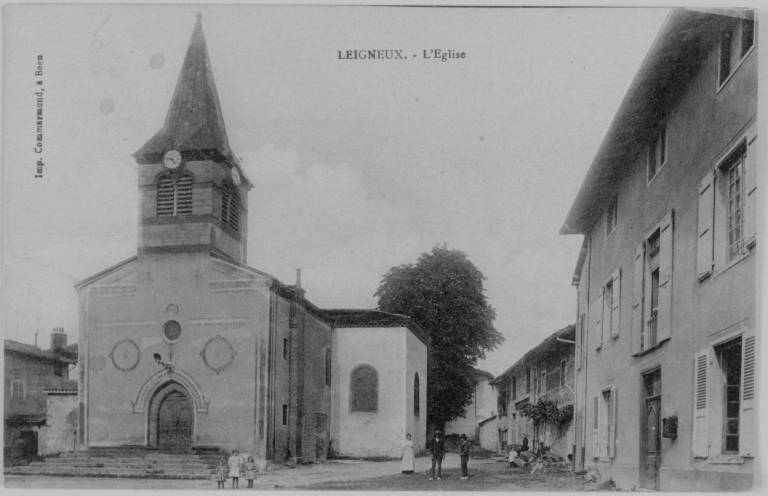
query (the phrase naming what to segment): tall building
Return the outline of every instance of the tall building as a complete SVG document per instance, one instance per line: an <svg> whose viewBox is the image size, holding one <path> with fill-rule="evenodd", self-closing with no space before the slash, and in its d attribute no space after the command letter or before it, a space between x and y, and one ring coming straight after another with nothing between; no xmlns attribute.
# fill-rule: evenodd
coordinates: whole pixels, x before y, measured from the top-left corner
<svg viewBox="0 0 768 496"><path fill-rule="evenodd" d="M286 285L269 274L247 266L248 193L253 185L230 148L201 23L198 17L164 125L134 156L138 165L139 227L137 255L78 283L81 355L79 398L81 448L130 445L181 451L205 448L234 449L253 455L262 466L268 462L324 460L330 450L350 455L383 455L400 449L406 432L425 432L428 337L407 317L381 313L376 319L358 318L352 329L342 325L339 311L323 311L306 299L298 273L295 285ZM332 439L331 428L343 414L371 427L385 425L395 428L375 429L364 450L346 439L357 434L341 429ZM353 337L367 333L377 335L376 356L387 360L386 367L365 357L371 343ZM415 400L423 413L414 416L412 402L402 401L417 374L422 385ZM349 390L347 395L333 393L342 380ZM340 312L349 317L369 315L365 310ZM423 447L424 435L414 439L417 448Z"/></svg>
<svg viewBox="0 0 768 496"><path fill-rule="evenodd" d="M611 478L621 489L644 488L660 490L740 490L752 486L755 449L755 306L757 159L757 52L753 11L672 10L637 74L589 170L561 230L561 234L583 234L584 241L573 277L578 296L576 367L576 465L597 467L604 480Z"/></svg>

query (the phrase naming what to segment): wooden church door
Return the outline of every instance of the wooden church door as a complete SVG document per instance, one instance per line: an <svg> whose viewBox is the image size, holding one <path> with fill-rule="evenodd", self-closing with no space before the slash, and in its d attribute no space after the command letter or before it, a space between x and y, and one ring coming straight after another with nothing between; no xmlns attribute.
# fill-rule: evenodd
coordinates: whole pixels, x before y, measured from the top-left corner
<svg viewBox="0 0 768 496"><path fill-rule="evenodd" d="M192 430L193 414L190 402L188 397L179 391L175 391L167 396L163 401L159 410L158 427L158 447L161 449L170 449L174 450L183 449L191 447L192 441Z"/></svg>

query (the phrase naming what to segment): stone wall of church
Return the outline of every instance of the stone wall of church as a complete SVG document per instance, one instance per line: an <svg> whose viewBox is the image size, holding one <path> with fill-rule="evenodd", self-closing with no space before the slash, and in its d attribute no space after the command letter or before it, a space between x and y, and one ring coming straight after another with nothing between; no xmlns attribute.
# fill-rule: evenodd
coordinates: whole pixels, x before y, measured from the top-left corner
<svg viewBox="0 0 768 496"><path fill-rule="evenodd" d="M47 400L47 416L46 425L40 428L38 440L38 454L47 455L76 450L76 435L78 420L78 398L77 394L62 395L58 394L49 394Z"/></svg>
<svg viewBox="0 0 768 496"><path fill-rule="evenodd" d="M82 331L84 379L81 389L87 407L86 446L145 445L155 441L150 431L153 394L168 380L182 383L193 408L193 444L237 448L242 452L260 452L258 395L259 389L257 368L258 344L268 339L270 314L269 279L201 254L141 255L137 260L99 278L79 290L84 313ZM177 340L169 340L164 334L164 324L172 320L179 322L182 331ZM173 365L173 372L168 372L152 358L155 353Z"/></svg>
<svg viewBox="0 0 768 496"><path fill-rule="evenodd" d="M331 327L309 313L305 311L304 315L303 338L303 359L301 363L301 373L303 377L302 428L300 462L324 461L327 456L329 438L328 419L331 413L331 386L326 384L325 355L331 346Z"/></svg>

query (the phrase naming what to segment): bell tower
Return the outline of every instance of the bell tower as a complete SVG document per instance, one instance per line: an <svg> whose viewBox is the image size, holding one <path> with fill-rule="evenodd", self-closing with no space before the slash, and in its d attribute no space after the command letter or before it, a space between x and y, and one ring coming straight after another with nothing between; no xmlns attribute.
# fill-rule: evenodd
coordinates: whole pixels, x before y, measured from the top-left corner
<svg viewBox="0 0 768 496"><path fill-rule="evenodd" d="M201 20L199 13L163 127L133 156L139 166L139 220L138 255L195 252L216 252L241 263L246 263L247 245L247 196L253 185L248 179L230 148L207 48Z"/></svg>

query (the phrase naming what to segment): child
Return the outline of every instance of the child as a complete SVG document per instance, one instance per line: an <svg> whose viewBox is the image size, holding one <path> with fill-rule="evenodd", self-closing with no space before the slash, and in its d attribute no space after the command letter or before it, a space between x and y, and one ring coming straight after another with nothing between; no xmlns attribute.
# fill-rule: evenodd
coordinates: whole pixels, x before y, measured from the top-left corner
<svg viewBox="0 0 768 496"><path fill-rule="evenodd" d="M228 464L230 470L229 475L232 479L232 488L239 488L239 480L242 462L242 459L239 455L238 450L233 450L232 455L229 459Z"/></svg>
<svg viewBox="0 0 768 496"><path fill-rule="evenodd" d="M226 458L221 458L220 463L216 469L215 476L215 480L217 481L218 489L223 489L227 476L228 470L228 466Z"/></svg>
<svg viewBox="0 0 768 496"><path fill-rule="evenodd" d="M256 478L256 474L258 471L258 467L254 462L254 458L250 455L247 462L244 467L245 469L245 476L247 479L249 488L253 488L253 483Z"/></svg>

